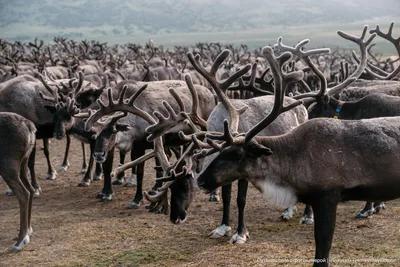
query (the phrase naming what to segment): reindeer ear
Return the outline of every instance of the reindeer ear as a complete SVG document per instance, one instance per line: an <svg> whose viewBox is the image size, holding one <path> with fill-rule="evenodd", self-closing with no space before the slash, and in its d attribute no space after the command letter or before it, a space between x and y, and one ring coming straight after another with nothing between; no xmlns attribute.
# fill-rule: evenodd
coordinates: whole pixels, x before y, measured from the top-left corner
<svg viewBox="0 0 400 267"><path fill-rule="evenodd" d="M130 125L122 123L117 123L115 126L116 131L118 132L122 131L121 132L130 130L131 129L133 128Z"/></svg>
<svg viewBox="0 0 400 267"><path fill-rule="evenodd" d="M250 142L248 146L248 153L249 151L252 155L253 154L258 157L263 156L268 156L273 154L272 150L271 149L264 146L256 142Z"/></svg>

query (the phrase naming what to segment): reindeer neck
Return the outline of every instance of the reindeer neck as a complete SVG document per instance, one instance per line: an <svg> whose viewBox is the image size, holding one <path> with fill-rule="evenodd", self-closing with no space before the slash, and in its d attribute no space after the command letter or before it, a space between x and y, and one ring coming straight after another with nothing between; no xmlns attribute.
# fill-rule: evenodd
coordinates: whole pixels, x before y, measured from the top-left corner
<svg viewBox="0 0 400 267"><path fill-rule="evenodd" d="M332 97L330 100L329 104L335 111L333 118L338 119L350 120L359 119L358 116L357 112L359 108L359 105L357 101L348 101L346 102L338 100Z"/></svg>

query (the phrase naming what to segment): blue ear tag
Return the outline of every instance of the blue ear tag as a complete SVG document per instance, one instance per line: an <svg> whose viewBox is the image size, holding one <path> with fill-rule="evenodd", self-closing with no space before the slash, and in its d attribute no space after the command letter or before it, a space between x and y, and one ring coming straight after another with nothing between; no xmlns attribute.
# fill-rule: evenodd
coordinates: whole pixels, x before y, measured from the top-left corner
<svg viewBox="0 0 400 267"><path fill-rule="evenodd" d="M334 116L333 117L334 119L338 119L339 118L339 114L342 108L342 105L345 103L341 101L339 101L339 103L335 111L336 112Z"/></svg>

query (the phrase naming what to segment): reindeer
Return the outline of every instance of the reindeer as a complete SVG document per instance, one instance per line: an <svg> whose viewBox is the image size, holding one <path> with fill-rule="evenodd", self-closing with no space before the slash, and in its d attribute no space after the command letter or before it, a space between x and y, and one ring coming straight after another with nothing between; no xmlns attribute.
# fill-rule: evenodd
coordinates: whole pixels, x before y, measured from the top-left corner
<svg viewBox="0 0 400 267"><path fill-rule="evenodd" d="M4 112L0 112L0 142L2 149L0 157L0 176L4 179L6 183L16 196L18 200L20 209L20 228L16 243L10 251L17 252L21 250L28 244L30 240L29 236L32 234L31 219L32 203L35 190L29 180L28 159L35 145L35 137L36 129L33 123L21 116L14 113Z"/></svg>
<svg viewBox="0 0 400 267"><path fill-rule="evenodd" d="M327 81L325 77L312 62L308 57L310 56L305 52L304 47L308 40L301 41L296 47L291 47L287 46L282 43L282 38L280 37L276 46L281 51L288 51L294 54L299 58L303 59L310 69L316 74L320 81L321 87L319 91L315 93L300 95L293 97L296 99L305 99L309 106L308 110L309 118L329 117L347 120L356 120L383 117L400 116L400 98L385 94L373 94L371 93L356 101L345 101L336 99L334 95L340 95L347 85L343 86L342 84L336 86L327 91ZM341 32L338 33L344 38L354 42L359 45L361 52L361 60L359 60L359 65L353 74L348 77L349 82L353 81L360 76L368 65L367 58L367 47L375 37L377 33L382 34L377 24L376 30L369 31L373 34L364 43L364 40L368 27L364 27L361 37L351 36L345 35ZM379 213L386 206L382 203L375 203L367 202L364 208L356 214L356 218L367 218L375 213ZM304 224L313 224L313 219L312 209L307 205L304 214L300 222ZM390 28L389 33L392 33Z"/></svg>
<svg viewBox="0 0 400 267"><path fill-rule="evenodd" d="M203 168L197 179L197 184L203 191L208 192L243 177L251 182L263 195L266 200L281 207L291 207L299 201L311 205L314 211L315 221L315 239L316 249L314 266L329 266L329 255L334 233L337 204L342 201L354 200L377 201L386 201L400 197L400 180L397 168L398 157L400 156L400 117L370 119L366 120L339 120L331 118L320 118L307 121L288 133L278 136L255 136L263 129L269 125L283 112L302 103L298 101L288 106L283 106L284 90L289 82L300 77L302 73L281 74L282 64L291 57L291 52L285 52L278 57L274 56L272 48L267 46L263 50L264 55L270 63L274 75L275 87L275 102L271 113L245 134L238 134L237 125L224 121L224 134L210 133L206 135L210 148L201 150L195 157L203 157L218 151L218 155L207 167ZM230 112L231 120L237 120L237 115Z"/></svg>
<svg viewBox="0 0 400 267"><path fill-rule="evenodd" d="M233 82L239 78L239 86L245 85L241 79L242 75L248 72L250 65L244 67L235 73L224 82L219 82L215 76L219 67L230 54L229 50L224 50L216 59L209 73L202 65L199 56L194 57L190 52L188 55L189 60L194 67L208 82L213 88L221 103L216 106L207 121L207 129L214 131L223 131L222 122L232 110L239 114L244 111L243 106L249 107L249 110L240 115L242 119L239 125L239 129L247 130L258 122L267 111L271 109L274 98L271 96L258 97L244 100L233 100L229 101L223 91L230 89ZM299 125L307 119L307 113L305 107L301 106L281 117L270 127L266 130L265 134L278 135L284 133ZM248 182L242 178L238 185L238 196L237 200L239 212L238 225L237 231L232 237L230 242L240 244L245 243L249 235L244 222L244 209ZM231 185L227 185L222 188L223 206L223 216L221 225L210 233L211 238L218 238L228 234L231 230L229 223L229 215L231 192ZM156 180L176 184L175 189L180 188L180 195L187 194L187 198L192 197L192 192L186 190L193 188L179 186L185 183L189 185L192 183L192 169L187 165L183 172L177 171L168 176ZM152 141L163 133L170 129L164 125L175 125L180 122L176 120L177 116L170 113L167 117L157 116L160 121L156 124L148 127L146 130L150 134L146 140ZM193 147L188 147L186 151L176 165L184 161L193 150ZM145 196L149 201L154 202L158 201L164 193L164 190L158 194L160 195L149 198L145 193ZM188 206L186 202L181 202L180 207L176 210L187 210ZM113 171L115 176L124 167L120 167ZM257 64L253 64L251 68L253 74ZM250 87L255 88L254 84L250 85L246 83L246 87ZM286 103L291 103L296 101L291 100L287 100ZM196 166L201 169L201 162ZM255 75L252 75L252 82L253 84ZM171 220L174 222L181 222L181 220ZM192 141L189 137L185 141ZM181 116L183 121L186 116ZM164 122L169 120L169 124Z"/></svg>
<svg viewBox="0 0 400 267"><path fill-rule="evenodd" d="M154 119L148 112L158 111L164 114L163 107L159 102L166 99L172 101L177 98L169 95L169 89L174 88L183 99L182 102L172 104L173 108L177 109L178 105L187 110L192 106L192 102L189 97L190 92L185 82L179 81L161 81L159 82L144 83L139 82L135 85L143 86L132 95L130 104L124 103L123 97L127 91L127 86L122 90L117 103L112 100L112 89L107 89L108 103L107 107L101 99L97 101L100 108L90 116L86 123L85 129L90 130L94 122L105 115L112 114L118 111L129 112L128 116L121 119L121 115L113 116L109 123L104 127L97 137L94 155L96 161L103 164L104 178L105 176L103 191L97 196L103 200L112 200L113 196L113 192L111 184L111 175L114 148L118 145L115 140L122 140L120 146L124 146L126 151L132 150L134 160L143 157L146 148L151 148L152 143L147 142L145 130L147 126L155 123ZM207 88L200 86L195 86L199 97L198 111L191 111L200 121L206 119L214 107L214 99L212 94ZM144 162L142 162L136 167L137 181L137 188L135 197L129 207L132 208L138 208L143 197L142 192L142 183L144 167ZM165 137L166 141L169 145L176 146L175 142L179 141L178 145L182 142L177 135L177 132L171 134ZM138 92L142 93L139 98ZM148 89L144 91L143 87ZM136 101L133 107L133 101Z"/></svg>

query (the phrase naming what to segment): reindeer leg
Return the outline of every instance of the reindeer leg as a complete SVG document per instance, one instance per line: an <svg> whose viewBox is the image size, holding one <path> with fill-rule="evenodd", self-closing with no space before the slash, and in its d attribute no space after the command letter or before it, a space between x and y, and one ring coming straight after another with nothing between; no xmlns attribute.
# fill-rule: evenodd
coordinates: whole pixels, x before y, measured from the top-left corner
<svg viewBox="0 0 400 267"><path fill-rule="evenodd" d="M310 205L306 205L303 215L300 221L301 225L302 224L310 225L314 223L314 216L312 207Z"/></svg>
<svg viewBox="0 0 400 267"><path fill-rule="evenodd" d="M49 140L48 138L44 138L43 141L44 149L44 153L47 161L48 167L48 172L46 176L45 177L46 180L52 180L56 179L57 173L52 164L50 160L49 149Z"/></svg>
<svg viewBox="0 0 400 267"><path fill-rule="evenodd" d="M101 181L103 177L102 173L103 171L102 169L102 165L100 163L96 162L95 165L95 172L92 179L94 181Z"/></svg>
<svg viewBox="0 0 400 267"><path fill-rule="evenodd" d="M132 167L132 173L130 178L128 178L124 186L125 187L132 187L137 185L137 171L136 166L134 167ZM134 161L132 160L136 159L134 149L132 149L131 152L131 160Z"/></svg>
<svg viewBox="0 0 400 267"><path fill-rule="evenodd" d="M114 185L121 185L125 180L125 174L126 173L122 172L117 176L117 180L116 178L112 183ZM120 156L120 162L119 166L123 165L125 161L125 159L126 153L122 151L121 150L119 154Z"/></svg>
<svg viewBox="0 0 400 267"><path fill-rule="evenodd" d="M219 194L219 190L218 188L214 190L210 193L209 197L209 201L212 202L218 202L220 201Z"/></svg>
<svg viewBox="0 0 400 267"><path fill-rule="evenodd" d="M38 197L40 195L41 191L41 189L37 182L36 178L35 169L35 164L36 146L36 142L35 140L35 145L33 148L29 157L28 163L28 167L30 171L31 181L32 186L34 187L35 191L34 197Z"/></svg>
<svg viewBox="0 0 400 267"><path fill-rule="evenodd" d="M314 230L315 246L316 246L314 267L328 266L329 260L329 255L333 239L334 232L336 219L337 202L334 196L326 196L312 203L315 220Z"/></svg>
<svg viewBox="0 0 400 267"><path fill-rule="evenodd" d="M58 171L61 172L66 172L70 165L68 159L69 151L71 142L71 138L70 135L67 134L66 137L66 147L63 161L61 166Z"/></svg>
<svg viewBox="0 0 400 267"><path fill-rule="evenodd" d="M93 153L95 145L95 142L92 141L89 143L90 147L90 153L89 164L86 172L83 178L78 184L79 187L88 187L90 184L91 180L91 176L94 160Z"/></svg>
<svg viewBox="0 0 400 267"><path fill-rule="evenodd" d="M377 214L382 210L385 209L385 204L382 202L375 202L374 205L374 213Z"/></svg>
<svg viewBox="0 0 400 267"><path fill-rule="evenodd" d="M247 192L248 186L248 180L244 179L239 179L238 182L238 193L237 197L238 215L238 226L237 231L232 237L229 242L233 244L244 244L250 237L245 225L244 218L244 212L246 201Z"/></svg>
<svg viewBox="0 0 400 267"><path fill-rule="evenodd" d="M288 208L282 213L280 217L282 221L286 221L290 220L293 216L296 211L297 213L297 207L295 206Z"/></svg>
<svg viewBox="0 0 400 267"><path fill-rule="evenodd" d="M132 202L129 206L130 209L138 209L143 198L143 194L142 187L144 172L145 162L141 162L143 163L138 164L136 169L137 171L137 184L136 193L134 198ZM136 150L135 154L138 158L144 155L145 153L145 149L139 146L136 146Z"/></svg>
<svg viewBox="0 0 400 267"><path fill-rule="evenodd" d="M230 207L231 196L232 184L227 184L229 185L222 186L222 191L223 211L223 215L221 225L212 231L209 235L212 238L219 238L225 236L230 233L231 229L229 225Z"/></svg>
<svg viewBox="0 0 400 267"><path fill-rule="evenodd" d="M163 176L163 171L161 167L160 166L161 164L158 158L156 156L155 160L156 168L155 166L156 172L156 177L159 178ZM152 188L151 191L148 192L149 195L156 195L157 193L157 189L161 187L162 185L162 183L160 182L156 182Z"/></svg>
<svg viewBox="0 0 400 267"><path fill-rule="evenodd" d="M82 169L80 173L83 174L85 174L87 171L88 166L86 160L85 145L82 141L81 143L82 149L83 158ZM92 155L89 156L92 157Z"/></svg>
<svg viewBox="0 0 400 267"><path fill-rule="evenodd" d="M114 155L114 148L108 152L108 153L106 161L102 164L103 168L104 178L104 185L101 193L99 193L97 197L104 201L111 201L114 197L114 193L112 187L111 171L112 171Z"/></svg>
<svg viewBox="0 0 400 267"><path fill-rule="evenodd" d="M30 172L29 174L28 162L28 158L24 158L21 163L20 178L24 186L29 192L28 212L28 231L27 233L29 236L33 234L33 231L31 225L31 221L32 207L35 190L29 180Z"/></svg>
<svg viewBox="0 0 400 267"><path fill-rule="evenodd" d="M10 251L15 252L21 251L23 247L29 243L28 226L29 201L30 195L29 191L25 188L22 182L19 178L20 170L19 166L13 166L13 163L10 167L8 164L7 169L2 170L1 175L7 184L14 193L18 199L20 210L20 228L19 233L16 244L14 246Z"/></svg>
<svg viewBox="0 0 400 267"><path fill-rule="evenodd" d="M366 202L366 204L364 208L356 214L355 218L368 218L368 217L373 215L374 213L374 211L373 202Z"/></svg>

